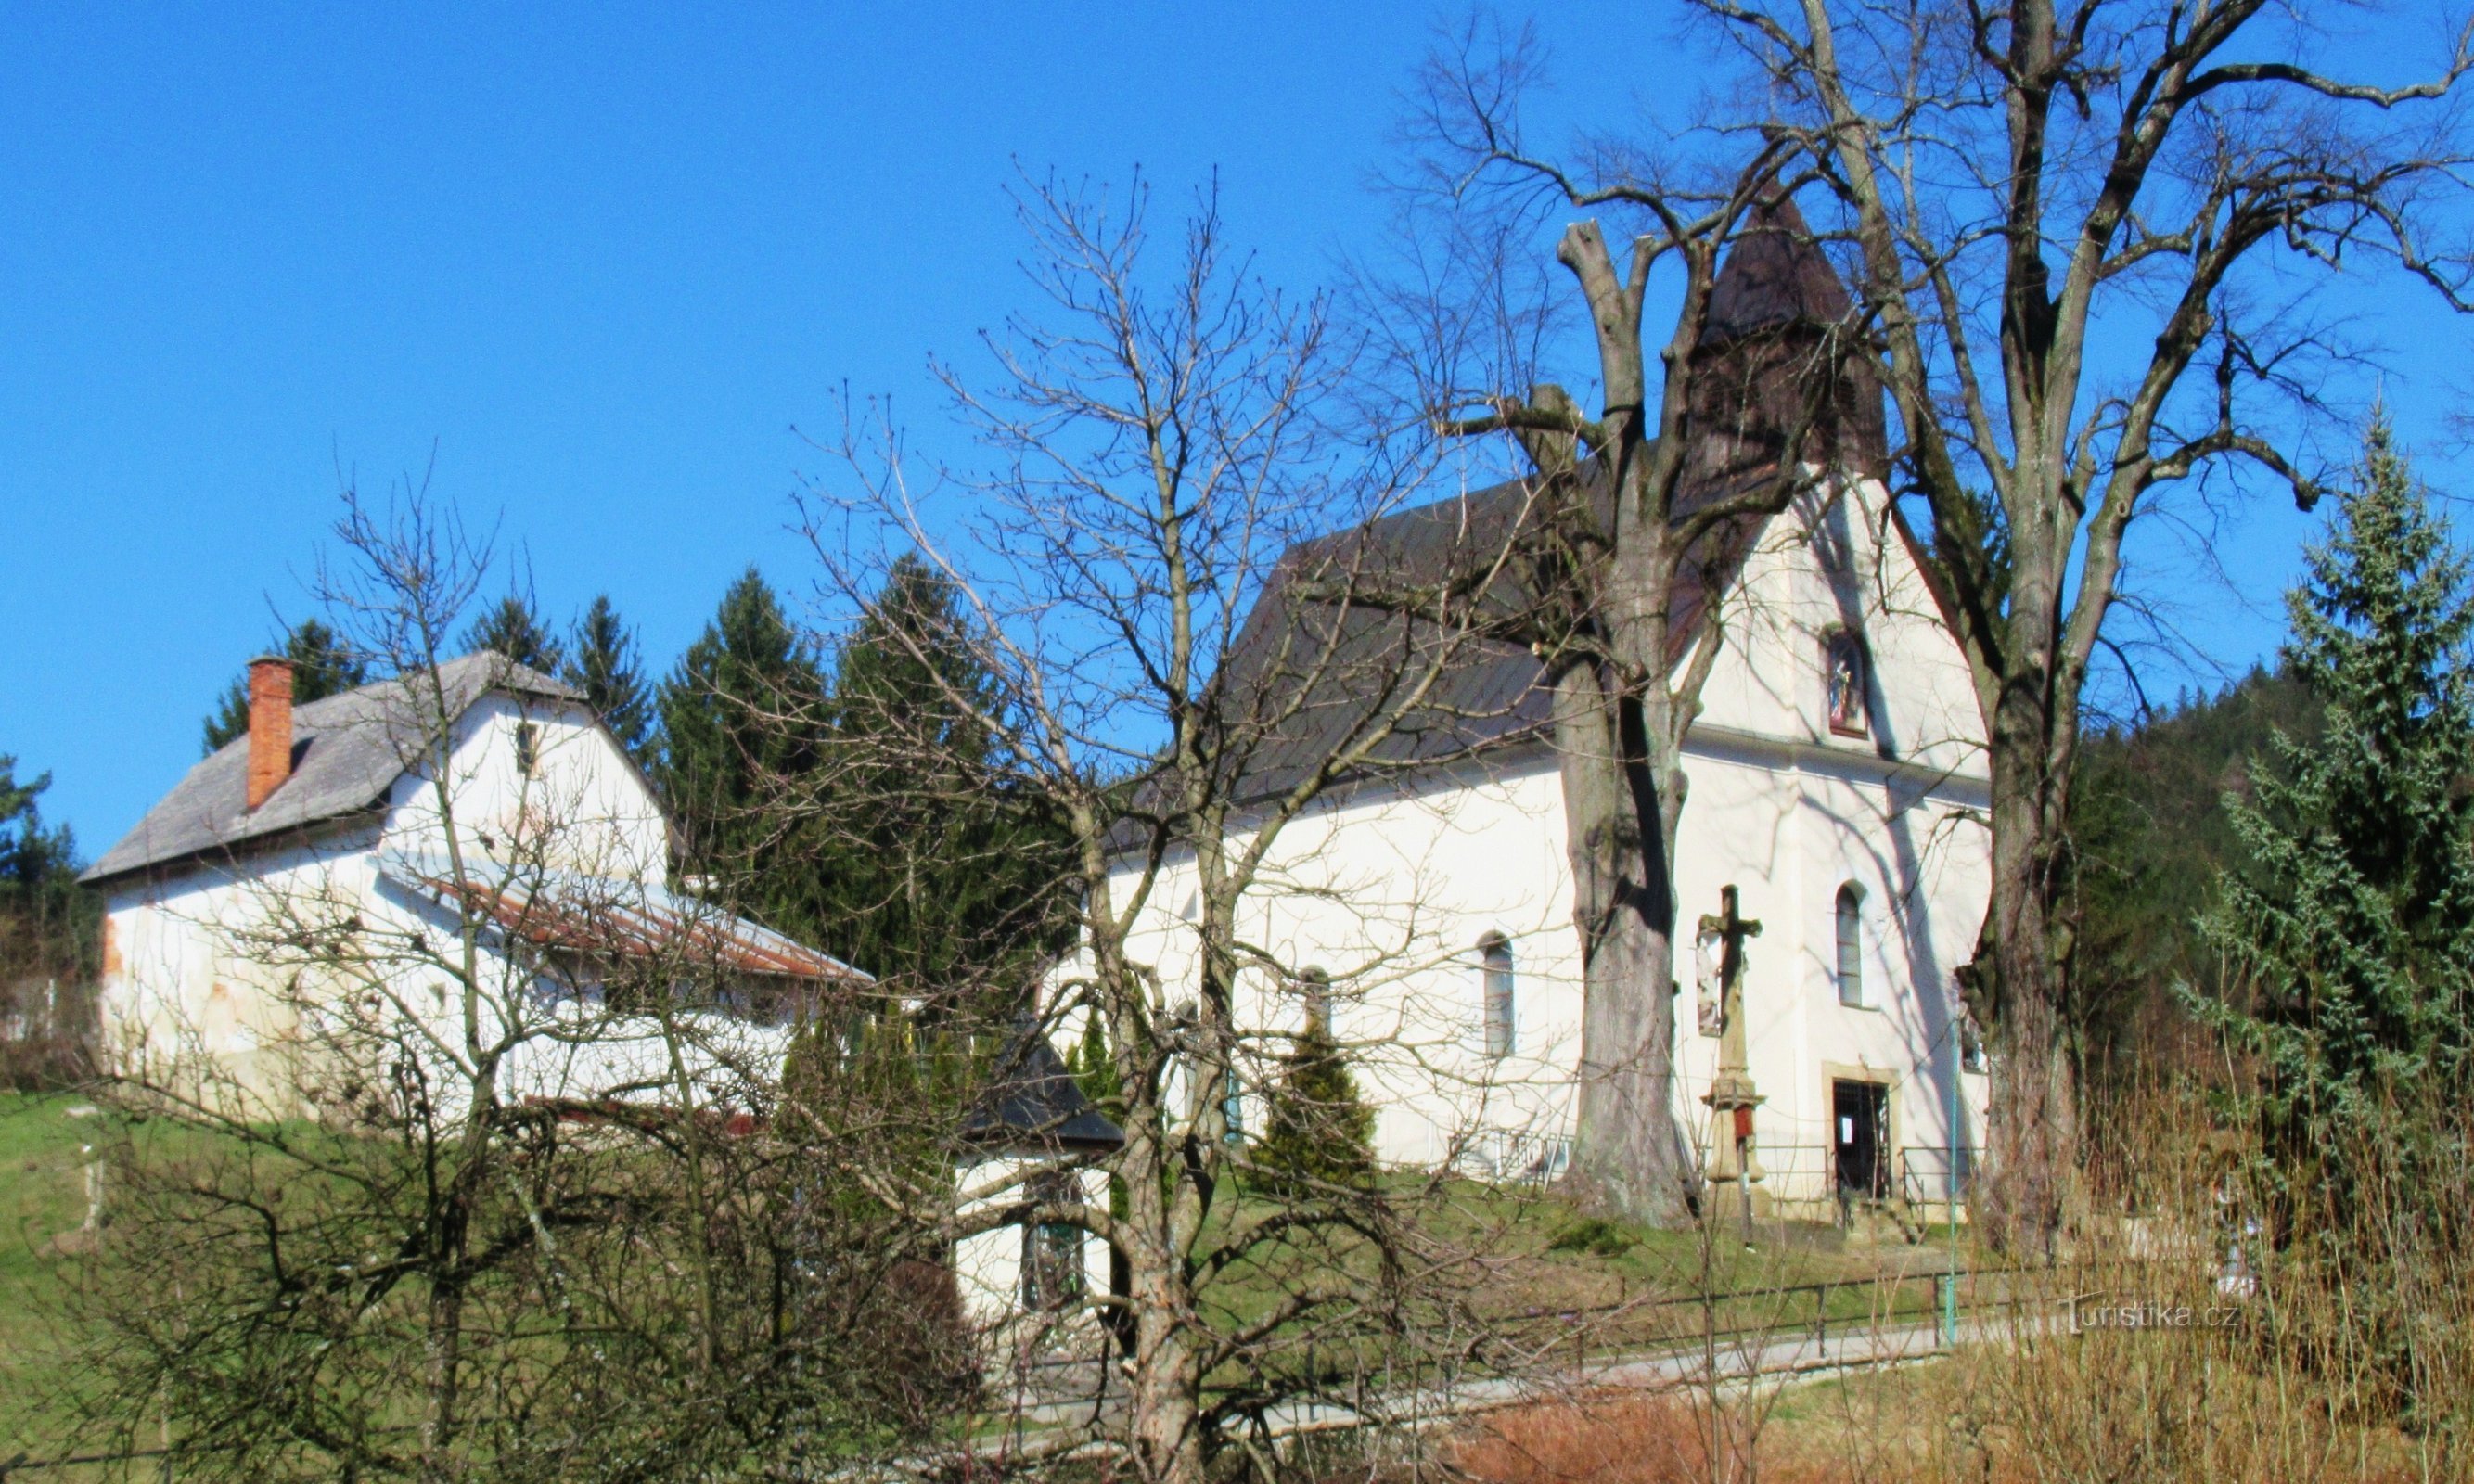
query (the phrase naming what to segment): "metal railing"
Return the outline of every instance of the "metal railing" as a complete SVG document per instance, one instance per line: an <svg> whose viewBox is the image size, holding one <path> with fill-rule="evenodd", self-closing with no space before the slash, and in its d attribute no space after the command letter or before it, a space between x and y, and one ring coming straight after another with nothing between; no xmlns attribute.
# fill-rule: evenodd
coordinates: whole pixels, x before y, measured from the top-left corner
<svg viewBox="0 0 2474 1484"><path fill-rule="evenodd" d="M1965 1203L1981 1161L1981 1150L1972 1146L1909 1146L1899 1151L1900 1193L1910 1205L1943 1205Z"/></svg>

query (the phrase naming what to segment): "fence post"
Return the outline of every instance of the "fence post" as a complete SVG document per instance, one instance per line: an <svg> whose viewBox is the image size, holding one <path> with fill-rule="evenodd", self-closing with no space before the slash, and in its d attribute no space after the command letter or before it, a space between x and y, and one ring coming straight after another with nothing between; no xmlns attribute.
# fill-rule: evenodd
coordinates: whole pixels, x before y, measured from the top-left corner
<svg viewBox="0 0 2474 1484"><path fill-rule="evenodd" d="M1827 1349L1827 1284L1816 1284L1814 1288L1816 1296L1816 1358L1826 1358Z"/></svg>

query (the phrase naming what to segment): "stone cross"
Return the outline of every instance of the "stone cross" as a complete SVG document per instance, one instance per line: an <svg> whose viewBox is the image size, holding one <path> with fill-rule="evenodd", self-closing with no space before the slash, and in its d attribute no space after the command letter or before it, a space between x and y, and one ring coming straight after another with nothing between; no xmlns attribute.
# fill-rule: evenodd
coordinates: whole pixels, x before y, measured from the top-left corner
<svg viewBox="0 0 2474 1484"><path fill-rule="evenodd" d="M1741 917L1737 887L1730 884L1721 889L1722 912L1700 918L1700 933L1719 938L1722 953L1720 970L1722 1026L1717 1072L1703 1101L1713 1109L1715 1125L1710 1179L1716 1181L1746 1180L1748 1186L1765 1176L1755 1156L1753 1109L1765 1100L1757 1093L1749 1074L1746 1020L1743 998L1744 939L1760 935L1761 922Z"/></svg>

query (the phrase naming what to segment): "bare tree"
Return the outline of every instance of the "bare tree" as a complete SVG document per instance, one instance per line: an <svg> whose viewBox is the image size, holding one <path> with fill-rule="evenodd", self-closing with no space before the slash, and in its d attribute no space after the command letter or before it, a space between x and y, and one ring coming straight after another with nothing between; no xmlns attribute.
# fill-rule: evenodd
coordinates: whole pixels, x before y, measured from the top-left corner
<svg viewBox="0 0 2474 1484"><path fill-rule="evenodd" d="M1793 152L1758 140L1725 164L1678 166L1606 148L1569 165L1544 155L1525 134L1519 107L1540 65L1527 41L1492 51L1473 33L1426 66L1413 124L1424 156L1402 183L1413 234L1472 260L1384 291L1382 310L1419 414L1451 436L1510 433L1526 458L1537 498L1503 564L1518 600L1476 601L1470 620L1536 651L1550 684L1587 989L1575 1178L1605 1205L1664 1224L1680 1220L1695 1198L1698 1169L1677 1113L1674 1058L1675 847L1686 791L1682 751L1726 636L1730 581L1763 524L1799 497L1879 463L1879 406L1851 363L1858 328L1852 306L1812 250L1791 199ZM1588 328L1594 409L1540 375L1543 359L1562 347L1551 305L1522 299L1524 242L1550 209L1577 212L1554 247ZM1674 323L1662 332L1644 322L1659 292L1679 297Z"/></svg>
<svg viewBox="0 0 2474 1484"><path fill-rule="evenodd" d="M1113 1291L1073 1301L1121 1345L1128 1403L1051 1441L1121 1448L1141 1478L1195 1484L1230 1449L1268 1474L1271 1422L1280 1407L1321 1399L1378 1417L1477 1344L1458 1302L1463 1253L1429 1240L1413 1215L1432 1182L1259 1170L1237 1120L1303 1022L1297 1001L1415 973L1417 949L1380 941L1351 964L1299 963L1275 919L1298 905L1362 898L1365 884L1317 876L1306 857L1347 788L1460 754L1442 684L1479 638L1456 585L1443 582L1415 613L1355 596L1402 586L1357 529L1421 495L1437 466L1429 434L1369 435L1350 401L1355 352L1318 300L1285 300L1234 256L1208 197L1165 263L1148 257L1144 186L1112 210L1096 193L1047 183L1022 191L1017 210L1033 245L1025 271L1046 309L991 337L993 386L942 374L986 461L914 482L889 428L857 415L832 451L849 470L808 506L829 601L865 604L894 562L917 552L957 598L942 632L888 624L927 674L986 677L947 687L943 703L974 718L998 782L1065 822L1064 884L1078 945L1048 985L1051 1015L1096 1024L1124 1145L1108 1161L1113 1196L1002 1169L961 1197L947 1228L958 1241L1004 1224L1080 1229L1112 1250ZM1486 588L1488 542L1449 499L1429 508L1447 571ZM1322 1054L1413 1061L1422 1048L1409 1033L1339 1036ZM886 775L920 781L965 775L926 754ZM968 667L929 664L938 650L968 650Z"/></svg>
<svg viewBox="0 0 2474 1484"><path fill-rule="evenodd" d="M2469 61L2468 33L2402 32L2447 48L2430 81L2387 88L2320 71L2314 17L2263 0L2004 6L1696 0L1714 29L1751 63L1753 103L1729 117L1813 177L1827 237L1842 243L1866 318L1865 355L1896 412L1898 490L1930 523L1925 571L1967 656L1991 741L1994 901L1964 992L1999 1058L1988 1215L2017 1240L2047 1244L2067 1217L2077 1138L2073 1062L2067 1052L2074 937L2066 818L2086 686L2123 588L2131 525L2173 485L2262 472L2308 508L2318 488L2309 439L2329 374L2347 349L2304 297L2319 278L2383 261L2463 310L2468 260L2439 237L2439 207L2465 160L2452 94Z"/></svg>

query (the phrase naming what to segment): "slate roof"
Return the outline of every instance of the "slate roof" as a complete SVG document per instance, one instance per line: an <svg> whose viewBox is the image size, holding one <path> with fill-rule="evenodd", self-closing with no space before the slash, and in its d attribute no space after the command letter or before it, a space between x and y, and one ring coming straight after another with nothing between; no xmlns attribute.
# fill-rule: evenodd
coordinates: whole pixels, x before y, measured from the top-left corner
<svg viewBox="0 0 2474 1484"><path fill-rule="evenodd" d="M1537 483L1525 477L1394 514L1357 529L1296 546L1286 553L1224 662L1225 715L1265 727L1262 740L1230 749L1244 774L1232 785L1235 797L1259 800L1287 789L1386 710L1380 685L1421 670L1413 658L1445 642L1433 626L1362 606L1347 610L1299 599L1300 583L1337 589L1429 584L1473 571L1537 537L1544 526ZM1700 391L1715 401L1700 419L1714 434L1688 464L1678 516L1772 476L1783 443L1762 440L1777 409L1762 405L1769 383L1799 374L1798 335L1815 327L1846 323L1854 305L1789 200L1758 207L1729 252L1715 285L1699 353L1710 356ZM1552 718L1543 663L1520 643L1461 638L1425 703L1402 714L1396 731L1369 757L1372 768L1439 762L1542 735ZM1698 632L1712 595L1734 580L1766 520L1744 516L1712 531L1670 589L1670 664L1679 663ZM1869 468L1879 442L1880 396L1860 380L1841 387L1838 413L1854 436L1835 450ZM1601 467L1587 464L1578 474L1599 528L1611 527L1614 512ZM1486 605L1513 618L1533 599L1508 571L1489 586Z"/></svg>
<svg viewBox="0 0 2474 1484"><path fill-rule="evenodd" d="M248 737L235 740L198 764L80 879L91 885L155 865L263 841L377 809L424 741L426 700L400 677L298 706L293 710L294 771L255 812L245 809ZM494 691L581 702L582 692L489 650L443 662L435 671L450 717L459 717L483 695Z"/></svg>
<svg viewBox="0 0 2474 1484"><path fill-rule="evenodd" d="M1810 231L1791 199L1779 199L1758 205L1730 247L1725 266L1712 285L1704 333L1704 344L1742 337L1793 325L1839 324L1851 320L1855 308L1839 278L1810 243Z"/></svg>
<svg viewBox="0 0 2474 1484"><path fill-rule="evenodd" d="M1027 1018L1018 1024L1012 1037L997 1061L993 1079L967 1115L962 1131L965 1142L984 1148L1049 1151L1097 1151L1116 1149L1124 1143L1123 1131L1089 1103L1040 1028Z"/></svg>

